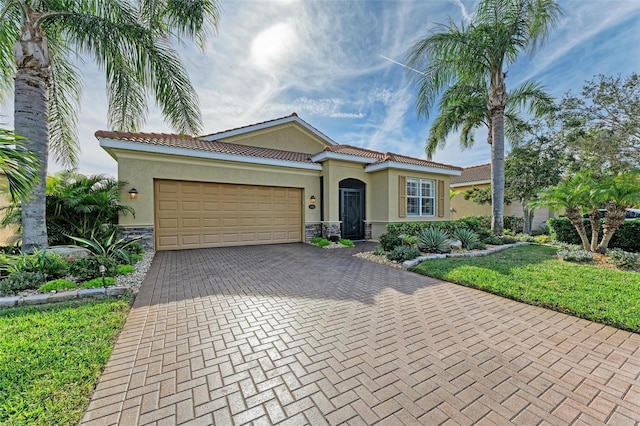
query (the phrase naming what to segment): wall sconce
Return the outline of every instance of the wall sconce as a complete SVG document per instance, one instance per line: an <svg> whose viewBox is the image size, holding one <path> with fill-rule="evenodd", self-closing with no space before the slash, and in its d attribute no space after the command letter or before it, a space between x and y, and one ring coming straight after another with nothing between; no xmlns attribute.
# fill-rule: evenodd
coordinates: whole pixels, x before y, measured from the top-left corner
<svg viewBox="0 0 640 426"><path fill-rule="evenodd" d="M313 195L312 195L309 200L309 209L315 209L316 207L315 202L316 204L316 197Z"/></svg>
<svg viewBox="0 0 640 426"><path fill-rule="evenodd" d="M133 200L137 199L139 194L137 189L132 187L128 192L129 196L130 199Z"/></svg>

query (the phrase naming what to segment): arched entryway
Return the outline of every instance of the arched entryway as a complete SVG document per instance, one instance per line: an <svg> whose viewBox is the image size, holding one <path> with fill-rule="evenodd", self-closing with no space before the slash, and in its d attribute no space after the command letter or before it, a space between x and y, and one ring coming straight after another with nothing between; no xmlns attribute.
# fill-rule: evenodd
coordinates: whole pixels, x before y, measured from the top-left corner
<svg viewBox="0 0 640 426"><path fill-rule="evenodd" d="M343 238L354 240L364 239L365 202L365 183L359 180L350 178L339 181L340 201L340 206L341 234Z"/></svg>

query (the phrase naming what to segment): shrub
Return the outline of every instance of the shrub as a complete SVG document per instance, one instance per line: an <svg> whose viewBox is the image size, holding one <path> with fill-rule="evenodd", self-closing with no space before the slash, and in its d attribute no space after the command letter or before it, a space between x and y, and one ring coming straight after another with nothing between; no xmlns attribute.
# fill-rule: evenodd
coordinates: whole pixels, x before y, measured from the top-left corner
<svg viewBox="0 0 640 426"><path fill-rule="evenodd" d="M620 268L627 269L636 269L640 267L640 256L636 254L626 252L620 249L613 249L608 251L608 255L609 257L608 262Z"/></svg>
<svg viewBox="0 0 640 426"><path fill-rule="evenodd" d="M113 233L106 238L96 237L86 238L71 236L69 237L77 242L82 246L86 248L98 257L110 258L118 262L127 264L131 262L131 255L128 251L129 247L137 243L144 236L139 236L131 239L119 238L116 237L116 233Z"/></svg>
<svg viewBox="0 0 640 426"><path fill-rule="evenodd" d="M112 259L108 257L92 256L88 256L88 257L76 259L70 263L69 273L80 281L85 281L101 276L99 269L101 264L106 267L105 276L114 276L117 272L117 263Z"/></svg>
<svg viewBox="0 0 640 426"><path fill-rule="evenodd" d="M505 244L501 238L495 235L492 234L482 239L482 243L486 244L495 245L501 245Z"/></svg>
<svg viewBox="0 0 640 426"><path fill-rule="evenodd" d="M375 247L374 251L373 252L374 255L379 255L377 256L385 255L386 252L385 251L382 247Z"/></svg>
<svg viewBox="0 0 640 426"><path fill-rule="evenodd" d="M508 216L503 216L503 224L505 229L510 231L514 233L519 233L523 232L524 228L524 217Z"/></svg>
<svg viewBox="0 0 640 426"><path fill-rule="evenodd" d="M130 257L131 264L134 264L142 260L142 256L134 253L135 254L131 254Z"/></svg>
<svg viewBox="0 0 640 426"><path fill-rule="evenodd" d="M434 227L423 229L418 236L418 248L422 251L433 253L446 253L451 251L450 241L448 233L442 229Z"/></svg>
<svg viewBox="0 0 640 426"><path fill-rule="evenodd" d="M515 235L516 240L522 242L535 242L535 238L531 235L520 233Z"/></svg>
<svg viewBox="0 0 640 426"><path fill-rule="evenodd" d="M111 277L104 277L106 278L99 277L82 283L81 287L85 289L94 288L107 287L112 286L116 284L116 280Z"/></svg>
<svg viewBox="0 0 640 426"><path fill-rule="evenodd" d="M546 235L542 234L544 235L539 235L534 237L534 241L539 244L547 244L551 242L552 240L550 236L548 235Z"/></svg>
<svg viewBox="0 0 640 426"><path fill-rule="evenodd" d="M414 247L410 245L401 245L396 247L387 254L387 258L393 261L400 262L404 262L404 261L413 259L420 256L420 251Z"/></svg>
<svg viewBox="0 0 640 426"><path fill-rule="evenodd" d="M45 250L37 250L32 254L21 254L13 257L12 265L7 269L11 272L36 272L44 274L47 277L56 278L64 276L68 273L69 263L66 259L59 254L54 252L48 252Z"/></svg>
<svg viewBox="0 0 640 426"><path fill-rule="evenodd" d="M124 275L129 274L135 272L135 267L131 265L118 265L116 270L116 274L119 275Z"/></svg>
<svg viewBox="0 0 640 426"><path fill-rule="evenodd" d="M315 237L310 240L310 243L315 244L319 244L320 241L324 240L324 238L317 236L319 237Z"/></svg>
<svg viewBox="0 0 640 426"><path fill-rule="evenodd" d="M557 253L558 257L563 260L573 262L590 262L593 258L593 253L588 252L577 246L572 246L572 247L559 250Z"/></svg>
<svg viewBox="0 0 640 426"><path fill-rule="evenodd" d="M417 246L418 241L417 236L412 236L412 235L410 236L406 236L404 240L404 244L410 245Z"/></svg>
<svg viewBox="0 0 640 426"><path fill-rule="evenodd" d="M20 291L33 289L34 290L38 288L43 282L43 275L38 272L30 272L23 271L12 273L7 277L0 281L0 296L7 296L12 295Z"/></svg>
<svg viewBox="0 0 640 426"><path fill-rule="evenodd" d="M392 250L396 247L402 245L402 241L399 237L399 233L388 232L380 236L379 240L381 245L384 250L388 252ZM392 226L390 224L388 227Z"/></svg>
<svg viewBox="0 0 640 426"><path fill-rule="evenodd" d="M145 250L141 243L137 240L135 240L124 249L131 255L141 255L143 254Z"/></svg>
<svg viewBox="0 0 640 426"><path fill-rule="evenodd" d="M332 242L328 240L323 238L318 243L319 246L321 247L325 247L330 245L331 243Z"/></svg>
<svg viewBox="0 0 640 426"><path fill-rule="evenodd" d="M452 238L459 240L462 244L462 248L470 250L477 249L483 249L487 247L481 242L476 233L468 229L464 228L459 228L452 234Z"/></svg>
<svg viewBox="0 0 640 426"><path fill-rule="evenodd" d="M347 247L352 247L354 246L354 242L353 241L348 239L344 239L340 238L339 241L339 243Z"/></svg>
<svg viewBox="0 0 640 426"><path fill-rule="evenodd" d="M614 234L609 244L609 248L619 248L627 252L640 252L640 220L626 220ZM575 228L567 218L552 218L547 221L550 236L557 241L572 244L581 245L581 241ZM589 220L584 220L586 234L589 238L591 234L591 226ZM602 226L599 235L602 236Z"/></svg>
<svg viewBox="0 0 640 426"><path fill-rule="evenodd" d="M69 281L65 279L57 279L49 281L41 286L40 285L39 291L42 293L47 293L52 291L76 289L77 285L76 283Z"/></svg>
<svg viewBox="0 0 640 426"><path fill-rule="evenodd" d="M502 240L503 244L513 244L518 242L519 241L515 238L511 236L507 235L502 235L504 236L498 237Z"/></svg>

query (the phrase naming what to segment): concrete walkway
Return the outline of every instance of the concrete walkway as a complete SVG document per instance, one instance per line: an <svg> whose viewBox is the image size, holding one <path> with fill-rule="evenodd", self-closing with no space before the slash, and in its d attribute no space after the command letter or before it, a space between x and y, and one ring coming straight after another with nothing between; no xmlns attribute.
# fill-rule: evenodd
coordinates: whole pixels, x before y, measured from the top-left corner
<svg viewBox="0 0 640 426"><path fill-rule="evenodd" d="M83 424L104 425L188 424L192 425L263 424L464 424L590 424L633 425L640 421L640 335L504 299L493 295L361 260L351 256L357 249L325 250L301 244L254 247L158 252L84 417Z"/></svg>

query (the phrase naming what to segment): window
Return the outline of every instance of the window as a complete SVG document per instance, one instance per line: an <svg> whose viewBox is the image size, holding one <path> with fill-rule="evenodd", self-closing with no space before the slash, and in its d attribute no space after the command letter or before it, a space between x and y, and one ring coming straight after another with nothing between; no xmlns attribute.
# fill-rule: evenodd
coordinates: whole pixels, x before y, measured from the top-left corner
<svg viewBox="0 0 640 426"><path fill-rule="evenodd" d="M407 178L406 194L407 206L407 215L416 216L434 216L435 212L435 181L431 180L411 178Z"/></svg>

